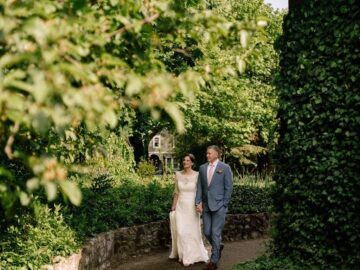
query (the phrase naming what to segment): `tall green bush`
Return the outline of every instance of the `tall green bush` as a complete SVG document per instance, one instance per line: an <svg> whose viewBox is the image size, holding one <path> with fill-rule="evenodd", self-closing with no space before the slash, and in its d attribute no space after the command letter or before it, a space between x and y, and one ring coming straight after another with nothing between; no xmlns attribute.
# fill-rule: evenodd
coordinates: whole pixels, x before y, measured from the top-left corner
<svg viewBox="0 0 360 270"><path fill-rule="evenodd" d="M35 216L28 211L23 212L21 216L16 217L16 223L8 227L2 234L0 248L0 269L9 270L28 269L32 270L39 269L42 265L50 263L55 256L68 256L80 247L80 242L76 235L75 231L66 224L63 217L61 208L58 204L52 209L45 205L40 204L36 200L34 203Z"/></svg>
<svg viewBox="0 0 360 270"><path fill-rule="evenodd" d="M287 256L305 265L316 265L324 269L335 268L358 269L360 262L360 141L360 71L359 67L360 59L360 2L353 0L342 1L330 0L328 1L304 1L299 7L290 11L284 22L284 37L279 41L281 73L278 82L278 90L280 106L279 113L281 124L280 131L281 135L277 152L276 192L274 196L276 211L279 215L276 224L276 233L274 237L275 250L277 254Z"/></svg>

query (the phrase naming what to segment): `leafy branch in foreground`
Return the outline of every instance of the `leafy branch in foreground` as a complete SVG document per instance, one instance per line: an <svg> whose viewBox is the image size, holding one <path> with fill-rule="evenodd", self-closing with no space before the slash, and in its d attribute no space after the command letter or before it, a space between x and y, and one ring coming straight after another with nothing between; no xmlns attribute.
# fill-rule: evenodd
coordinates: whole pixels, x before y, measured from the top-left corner
<svg viewBox="0 0 360 270"><path fill-rule="evenodd" d="M213 46L219 42L224 45L239 48L238 55L234 49L234 58L241 59L244 32L255 31L261 27L261 23L252 22L248 24L222 16L211 11L203 1L163 1L94 1L88 2L68 1L9 1L1 1L0 9L0 148L5 150L0 152L0 197L2 208L9 209L20 201L24 206L31 202L32 194L40 189L45 189L48 200L54 200L59 190L77 206L81 200L81 195L76 185L68 180L67 175L74 173L70 169L84 162L83 158L69 159L63 157L78 155L76 146L72 152L63 150L63 142L78 144L77 140L66 140L72 132L78 140L90 134L102 134L105 129L120 129L132 124L128 112L134 109L149 111L155 120L163 111L174 121L179 132L184 130L183 114L179 108L182 102L174 101L176 96L182 96L186 100L192 97L194 91L204 85L209 78L206 72L209 68L217 70L211 63L203 62L197 69L185 70L177 74L168 71L164 62L159 59L159 54L170 43L178 44L176 51L202 50L204 45ZM92 150L97 141L83 146Z"/></svg>

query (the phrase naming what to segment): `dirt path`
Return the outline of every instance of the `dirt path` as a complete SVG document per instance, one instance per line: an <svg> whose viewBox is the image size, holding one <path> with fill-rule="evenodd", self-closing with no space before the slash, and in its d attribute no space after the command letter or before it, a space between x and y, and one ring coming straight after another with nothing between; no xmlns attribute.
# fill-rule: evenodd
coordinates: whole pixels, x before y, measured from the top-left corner
<svg viewBox="0 0 360 270"><path fill-rule="evenodd" d="M181 270L187 269L192 270L199 270L205 267L203 263L196 264L186 268L181 265L176 261L168 259L169 250L163 251L146 255L138 256L122 262L114 262L110 270ZM265 251L265 244L266 240L262 239L254 240L234 242L225 243L225 247L222 256L222 258L218 266L218 270L230 270L235 264L253 259ZM209 251L211 247L207 247Z"/></svg>

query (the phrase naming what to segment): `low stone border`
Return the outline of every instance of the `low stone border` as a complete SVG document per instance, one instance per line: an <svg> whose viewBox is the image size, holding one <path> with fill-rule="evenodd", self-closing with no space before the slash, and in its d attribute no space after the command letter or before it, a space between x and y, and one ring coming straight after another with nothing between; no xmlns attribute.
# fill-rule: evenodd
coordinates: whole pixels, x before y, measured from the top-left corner
<svg viewBox="0 0 360 270"><path fill-rule="evenodd" d="M54 264L43 266L40 270L99 270L108 269L112 260L118 260L150 252L150 251L162 249L170 246L171 240L169 221L161 221L137 226L120 228L109 232L99 234L94 238L89 240L78 254L75 254L66 259L61 257L54 258ZM227 215L225 226L223 232L223 240L228 241L234 241L260 238L266 236L270 226L270 215L265 213L255 214Z"/></svg>
<svg viewBox="0 0 360 270"><path fill-rule="evenodd" d="M258 214L251 214L231 215L227 215L222 237L224 241L237 241L244 240L261 238L266 236L270 228L271 215L264 213Z"/></svg>

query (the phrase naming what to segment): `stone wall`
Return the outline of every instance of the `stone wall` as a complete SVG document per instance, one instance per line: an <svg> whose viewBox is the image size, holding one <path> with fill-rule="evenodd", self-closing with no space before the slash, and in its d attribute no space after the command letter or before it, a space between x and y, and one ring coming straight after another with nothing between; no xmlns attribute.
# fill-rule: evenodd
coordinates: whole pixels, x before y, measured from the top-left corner
<svg viewBox="0 0 360 270"><path fill-rule="evenodd" d="M148 224L122 228L112 231L100 234L86 243L84 247L79 253L67 258L55 257L53 265L42 266L41 270L98 270L109 269L110 262L115 259L125 259L131 256L147 253L154 250L164 249L169 247L171 243L171 239L169 221L162 221ZM250 214L246 215L227 215L223 236L224 241L235 241L260 238L266 236L270 226L270 215L266 214Z"/></svg>
<svg viewBox="0 0 360 270"><path fill-rule="evenodd" d="M271 215L264 213L259 214L253 214L231 215L227 215L225 225L223 232L223 241L237 241L244 240L261 238L267 235L270 227L270 221Z"/></svg>

